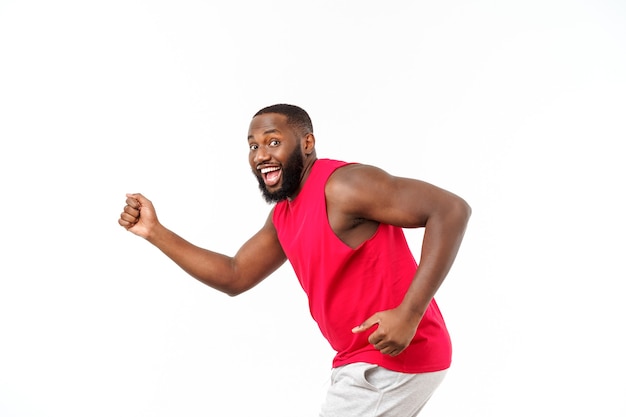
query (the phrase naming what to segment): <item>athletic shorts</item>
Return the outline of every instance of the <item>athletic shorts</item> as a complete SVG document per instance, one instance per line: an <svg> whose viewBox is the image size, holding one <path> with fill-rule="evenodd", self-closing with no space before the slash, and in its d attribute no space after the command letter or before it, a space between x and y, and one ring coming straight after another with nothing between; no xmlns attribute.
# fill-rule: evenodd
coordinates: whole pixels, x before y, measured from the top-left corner
<svg viewBox="0 0 626 417"><path fill-rule="evenodd" d="M447 370L435 372L412 374L391 371L376 365L365 363L353 363L333 369L330 384L325 401L320 412L319 417L412 417L417 416L444 378Z"/></svg>

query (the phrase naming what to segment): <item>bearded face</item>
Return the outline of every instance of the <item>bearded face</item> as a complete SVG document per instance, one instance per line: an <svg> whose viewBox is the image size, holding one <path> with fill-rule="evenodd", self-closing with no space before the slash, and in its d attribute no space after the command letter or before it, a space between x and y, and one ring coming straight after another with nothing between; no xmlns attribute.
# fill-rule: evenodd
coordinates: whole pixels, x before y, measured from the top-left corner
<svg viewBox="0 0 626 417"><path fill-rule="evenodd" d="M278 202L294 196L298 189L299 188L304 168L304 163L301 151L297 146L289 157L285 164L281 167L282 173L281 185L279 189L274 191L269 191L262 177L254 170L253 171L258 181L260 189L265 200L270 204Z"/></svg>

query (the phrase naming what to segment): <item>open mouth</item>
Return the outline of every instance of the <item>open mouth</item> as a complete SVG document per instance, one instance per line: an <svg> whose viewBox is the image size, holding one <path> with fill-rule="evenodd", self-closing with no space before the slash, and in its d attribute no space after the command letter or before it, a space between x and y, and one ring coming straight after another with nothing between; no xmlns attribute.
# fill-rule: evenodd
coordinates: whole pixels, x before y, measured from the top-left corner
<svg viewBox="0 0 626 417"><path fill-rule="evenodd" d="M261 174L263 179L266 186L271 187L276 185L280 180L282 173L281 167L276 166L272 166L266 167L260 169Z"/></svg>

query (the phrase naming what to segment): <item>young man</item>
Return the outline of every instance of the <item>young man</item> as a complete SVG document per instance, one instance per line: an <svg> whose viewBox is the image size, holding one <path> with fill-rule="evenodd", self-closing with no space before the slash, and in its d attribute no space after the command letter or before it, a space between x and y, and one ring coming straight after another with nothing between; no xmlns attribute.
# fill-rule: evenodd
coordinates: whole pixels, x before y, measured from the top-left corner
<svg viewBox="0 0 626 417"><path fill-rule="evenodd" d="M322 333L336 351L330 387L320 417L381 416L407 417L417 415L441 381L451 362L451 344L444 321L433 297L449 271L461 243L471 210L464 200L451 193L421 181L393 176L376 167L317 158L312 123L307 113L295 105L279 104L261 109L251 120L248 134L249 162L265 199L274 205L264 225L231 257L197 247L164 227L158 220L152 203L141 194L129 194L119 224L157 247L193 277L216 289L233 296L254 287L288 259L309 299L311 312ZM407 244L402 229L425 227L419 268Z"/></svg>

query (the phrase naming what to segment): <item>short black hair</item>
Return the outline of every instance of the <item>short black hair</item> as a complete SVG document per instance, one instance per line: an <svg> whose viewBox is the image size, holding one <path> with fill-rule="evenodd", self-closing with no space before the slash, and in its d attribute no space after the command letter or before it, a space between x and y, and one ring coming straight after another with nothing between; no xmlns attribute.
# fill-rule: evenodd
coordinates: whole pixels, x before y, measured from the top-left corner
<svg viewBox="0 0 626 417"><path fill-rule="evenodd" d="M282 114L287 117L287 123L298 131L303 135L310 133L313 133L313 127L312 122L307 112L303 109L297 106L289 104L275 104L261 109L253 116L255 117L263 114L272 113Z"/></svg>

